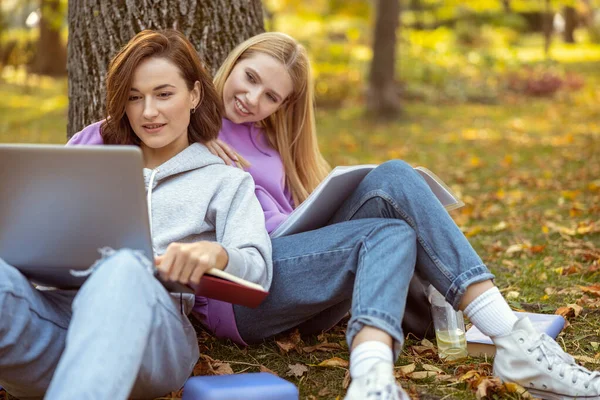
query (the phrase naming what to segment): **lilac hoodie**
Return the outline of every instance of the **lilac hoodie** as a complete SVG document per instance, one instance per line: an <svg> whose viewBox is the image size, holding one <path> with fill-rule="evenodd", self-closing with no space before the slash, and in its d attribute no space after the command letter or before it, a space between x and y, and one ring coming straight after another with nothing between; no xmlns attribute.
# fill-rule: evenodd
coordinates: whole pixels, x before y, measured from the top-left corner
<svg viewBox="0 0 600 400"><path fill-rule="evenodd" d="M294 206L291 194L285 183L285 175L282 161L278 152L270 146L262 129L255 127L252 123L237 124L223 117L219 138L231 146L247 160L252 164L248 170L255 182L255 193L263 209L267 231L270 233L284 221L293 210ZM194 310L202 323L216 336L220 338L228 338L241 345L246 345L238 332L232 305L222 301L196 296ZM77 133L68 141L67 145L103 145L100 129L102 120L86 127L81 131Z"/></svg>

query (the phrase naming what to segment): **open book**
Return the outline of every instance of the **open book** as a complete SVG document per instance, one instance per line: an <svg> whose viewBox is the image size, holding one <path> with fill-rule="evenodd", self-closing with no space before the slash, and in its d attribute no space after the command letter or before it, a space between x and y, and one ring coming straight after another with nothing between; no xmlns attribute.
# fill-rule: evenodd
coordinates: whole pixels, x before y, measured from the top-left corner
<svg viewBox="0 0 600 400"><path fill-rule="evenodd" d="M528 317L538 332L545 333L549 336L555 339L564 327L565 321L563 317L559 315L521 312L514 312L518 318ZM491 339L480 331L477 327L473 326L466 331L467 350L470 356L484 356L482 355L494 356L496 349Z"/></svg>
<svg viewBox="0 0 600 400"><path fill-rule="evenodd" d="M271 233L272 238L289 235L314 229L324 226L345 200L356 188L366 175L378 165L371 165L343 166L338 166L322 181L303 203L298 206L280 226ZM449 211L465 205L434 173L423 167L416 167L415 171L419 172L443 206Z"/></svg>

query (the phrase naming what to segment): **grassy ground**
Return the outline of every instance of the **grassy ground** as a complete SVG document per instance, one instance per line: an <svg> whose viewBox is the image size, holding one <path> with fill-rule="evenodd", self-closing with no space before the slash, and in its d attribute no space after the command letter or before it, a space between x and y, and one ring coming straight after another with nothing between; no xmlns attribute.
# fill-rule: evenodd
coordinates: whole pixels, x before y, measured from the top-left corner
<svg viewBox="0 0 600 400"><path fill-rule="evenodd" d="M391 158L401 158L414 165L423 165L433 170L461 196L467 205L451 214L498 279L498 284L514 309L553 313L558 310L568 316L570 324L559 337L559 343L593 369L600 369L600 286L592 286L598 281L600 262L600 123L600 75L597 61L567 66L585 77L585 88L573 93L561 93L550 100L507 95L496 105L406 103L404 115L397 121L375 125L367 121L359 108L319 111L318 118L321 146L332 165L381 162ZM344 394L348 352L344 337L344 325L340 324L333 331L318 337L300 337L292 334L244 349L211 338L199 329L202 357L196 373L251 372L268 369L293 382L300 388L302 398L335 398ZM64 143L66 120L66 82L24 77L12 74L10 80L0 84L4 95L0 100L0 142ZM397 366L397 377L415 398L428 399L438 398L475 399L477 386L490 374L485 359L470 359L454 364L441 363L433 351L422 351L417 341L409 339ZM515 388L491 385L490 398L520 398L524 396L509 392Z"/></svg>

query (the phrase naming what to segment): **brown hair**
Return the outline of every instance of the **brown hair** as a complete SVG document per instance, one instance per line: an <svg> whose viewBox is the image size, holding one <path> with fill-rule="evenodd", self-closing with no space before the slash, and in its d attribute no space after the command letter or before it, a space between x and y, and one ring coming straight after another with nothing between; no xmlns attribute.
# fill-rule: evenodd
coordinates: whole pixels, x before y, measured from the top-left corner
<svg viewBox="0 0 600 400"><path fill-rule="evenodd" d="M178 31L169 29L157 31L144 30L133 37L118 53L110 62L106 82L106 118L101 127L101 134L105 144L140 144L140 140L134 132L125 113L125 107L128 100L134 72L141 62L150 57L163 58L171 62L179 68L182 77L186 83L188 90L193 90L196 82L200 82L200 100L196 108L199 112L192 113L188 127L188 137L189 143L199 142L203 143L217 138L222 122L222 101L216 91L211 78L204 68L196 50L186 37Z"/></svg>

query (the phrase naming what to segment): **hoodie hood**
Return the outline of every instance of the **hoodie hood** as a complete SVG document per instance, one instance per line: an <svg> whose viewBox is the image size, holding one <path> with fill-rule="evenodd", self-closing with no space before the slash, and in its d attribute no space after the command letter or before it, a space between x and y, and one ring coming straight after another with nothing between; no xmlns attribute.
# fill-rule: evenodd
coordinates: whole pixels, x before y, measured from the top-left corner
<svg viewBox="0 0 600 400"><path fill-rule="evenodd" d="M144 168L144 177L147 190L152 191L160 181L173 176L209 166L218 164L225 165L224 161L220 158L212 154L203 144L197 143L193 143L182 151L161 165L154 169L150 169Z"/></svg>

